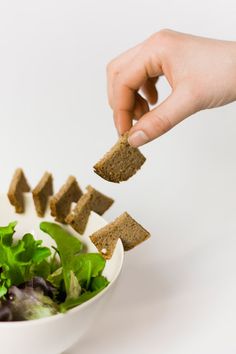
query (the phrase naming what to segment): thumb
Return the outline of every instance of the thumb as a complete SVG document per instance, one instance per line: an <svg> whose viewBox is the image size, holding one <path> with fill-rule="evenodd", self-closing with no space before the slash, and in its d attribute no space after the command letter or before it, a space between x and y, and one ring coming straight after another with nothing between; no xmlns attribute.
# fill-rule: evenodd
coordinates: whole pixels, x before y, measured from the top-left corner
<svg viewBox="0 0 236 354"><path fill-rule="evenodd" d="M172 92L170 96L158 106L154 109L143 116L131 129L129 135L128 141L131 146L137 147L142 145L160 136L168 131L173 127L184 119L197 111L195 101L192 96L189 90L179 88Z"/></svg>

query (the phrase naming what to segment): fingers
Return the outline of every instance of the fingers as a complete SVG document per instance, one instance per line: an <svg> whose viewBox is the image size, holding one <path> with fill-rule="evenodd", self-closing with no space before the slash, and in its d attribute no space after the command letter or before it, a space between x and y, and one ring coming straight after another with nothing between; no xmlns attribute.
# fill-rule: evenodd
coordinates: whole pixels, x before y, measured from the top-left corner
<svg viewBox="0 0 236 354"><path fill-rule="evenodd" d="M142 96L137 93L136 93L135 97L135 101L134 108L131 112L125 112L127 111L122 112L122 119L118 121L114 119L114 122L119 134L120 131L125 132L129 130L132 126L132 121L135 120L139 120L142 116L148 112L149 112L149 107L148 103Z"/></svg>
<svg viewBox="0 0 236 354"><path fill-rule="evenodd" d="M135 46L136 47L131 48L114 59L107 65L107 87L108 99L110 107L113 108L113 92L114 82L117 76L128 63L132 61L135 56L138 53L142 46L142 43L139 44Z"/></svg>
<svg viewBox="0 0 236 354"><path fill-rule="evenodd" d="M116 128L119 135L121 135L126 132L130 130L132 126L132 122L134 117L133 109L132 111L124 110L120 110L118 114L117 112L115 116L113 112L113 116L114 122Z"/></svg>
<svg viewBox="0 0 236 354"><path fill-rule="evenodd" d="M109 91L110 103L112 107L116 126L120 134L130 129L129 141L132 146L139 146L158 137L192 114L203 109L215 107L231 102L235 96L235 82L234 68L235 46L234 42L227 42L192 36L167 30L161 30L150 37L136 50L132 51L116 60L110 74ZM148 112L148 104L155 104L157 100L156 79L163 74L172 89L171 95L154 109ZM135 117L138 121L132 128L132 122ZM137 93L143 90L144 98Z"/></svg>
<svg viewBox="0 0 236 354"><path fill-rule="evenodd" d="M157 107L151 111L145 114L135 125L130 131L129 142L131 146L137 147L142 145L156 138L165 133L173 127L184 119L197 111L197 108L191 95L187 89L183 88L178 88L164 101Z"/></svg>
<svg viewBox="0 0 236 354"><path fill-rule="evenodd" d="M114 122L119 134L122 134L131 128L133 119L139 119L141 116L149 111L148 103L154 105L157 101L158 94L155 86L158 76L162 74L161 61L159 57L152 61L153 45L149 40L145 40L144 42L129 50L112 61L107 68L107 81L109 104L113 110ZM140 95L137 94L141 88L143 92L146 100Z"/></svg>
<svg viewBox="0 0 236 354"><path fill-rule="evenodd" d="M130 63L129 67L122 71L117 77L114 83L113 96L113 102L114 118L116 126L120 134L122 134L128 130L132 125L132 121L136 104L136 97L137 92L145 83L149 78L147 69L145 65L145 57L136 56L134 60ZM152 86L152 91L148 90L149 96L151 91L152 96L152 100L156 99L156 95ZM161 65L159 68L155 68L158 74L161 75Z"/></svg>

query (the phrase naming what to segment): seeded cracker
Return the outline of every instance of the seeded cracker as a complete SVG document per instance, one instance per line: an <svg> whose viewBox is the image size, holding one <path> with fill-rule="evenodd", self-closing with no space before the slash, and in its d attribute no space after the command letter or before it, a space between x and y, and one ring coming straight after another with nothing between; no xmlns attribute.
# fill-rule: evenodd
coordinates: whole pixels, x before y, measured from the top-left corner
<svg viewBox="0 0 236 354"><path fill-rule="evenodd" d="M119 183L119 182L128 180L131 177L141 168L146 159L143 155L138 148L131 147L128 142L128 133L125 133L111 149L110 151L106 153L100 161L94 165L94 169L95 173L102 177L102 178L111 182Z"/></svg>
<svg viewBox="0 0 236 354"><path fill-rule="evenodd" d="M90 237L91 240L105 259L110 259L114 251L118 238L120 238L122 242L125 251L129 250L133 248L150 237L150 233L146 230L137 222L126 212L125 212L109 224L92 234Z"/></svg>
<svg viewBox="0 0 236 354"><path fill-rule="evenodd" d="M111 258L116 246L118 240L120 235L119 230L115 222L112 222L97 231L90 236L91 241L92 241L98 250L106 260L110 259Z"/></svg>

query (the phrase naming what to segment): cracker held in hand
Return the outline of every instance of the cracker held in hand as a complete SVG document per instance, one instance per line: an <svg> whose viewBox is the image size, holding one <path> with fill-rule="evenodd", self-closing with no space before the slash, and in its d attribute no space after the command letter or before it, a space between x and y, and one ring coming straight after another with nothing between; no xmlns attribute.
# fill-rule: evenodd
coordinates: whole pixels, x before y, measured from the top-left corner
<svg viewBox="0 0 236 354"><path fill-rule="evenodd" d="M90 237L91 240L105 259L110 259L113 253L117 242L120 237L125 251L129 250L133 248L150 237L150 233L146 230L137 222L126 212L117 218L111 223L107 225L101 229L92 234Z"/></svg>
<svg viewBox="0 0 236 354"><path fill-rule="evenodd" d="M45 172L43 176L35 188L33 189L32 193L36 211L39 217L43 217L45 213L48 203L49 197L54 194L53 193L53 181L52 174Z"/></svg>
<svg viewBox="0 0 236 354"><path fill-rule="evenodd" d="M95 173L96 173L104 179L113 182L117 183L128 180L131 177L141 168L146 159L143 155L138 148L135 148L129 145L128 140L128 133L125 133L111 149L110 151L106 153L102 159L97 163L95 164L94 169Z"/></svg>
<svg viewBox="0 0 236 354"><path fill-rule="evenodd" d="M67 180L66 182L56 194L52 197L50 201L51 215L55 217L56 221L64 223L67 216L70 212L71 204L73 202L77 202L82 195L82 192L75 178L76 177L70 176Z"/></svg>
<svg viewBox="0 0 236 354"><path fill-rule="evenodd" d="M20 167L15 172L10 185L8 192L8 197L10 202L15 208L15 212L18 213L23 213L25 209L24 202L23 193L28 192L30 191L30 187L27 181L23 171Z"/></svg>
<svg viewBox="0 0 236 354"><path fill-rule="evenodd" d="M98 191L90 185L86 187L87 191L79 200L76 206L72 212L67 216L66 221L69 224L78 232L81 234L83 234L86 228L87 223L90 215L91 209L98 214L101 215L113 204L114 200L103 194Z"/></svg>

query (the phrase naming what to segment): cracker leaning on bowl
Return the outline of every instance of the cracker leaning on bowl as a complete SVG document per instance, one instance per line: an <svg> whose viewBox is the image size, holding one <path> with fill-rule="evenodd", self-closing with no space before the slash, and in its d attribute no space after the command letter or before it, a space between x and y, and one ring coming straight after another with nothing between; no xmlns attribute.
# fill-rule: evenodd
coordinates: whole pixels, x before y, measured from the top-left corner
<svg viewBox="0 0 236 354"><path fill-rule="evenodd" d="M67 216L70 212L71 204L73 202L77 202L82 195L82 190L81 190L75 177L71 176L69 176L66 182L60 189L51 199L50 201L51 215L55 217L55 220L59 222L64 223Z"/></svg>
<svg viewBox="0 0 236 354"><path fill-rule="evenodd" d="M27 181L23 171L21 168L17 168L15 172L11 181L9 189L7 194L10 202L15 208L15 212L18 213L22 213L26 210L25 209L23 194L30 191L30 187Z"/></svg>
<svg viewBox="0 0 236 354"><path fill-rule="evenodd" d="M47 207L48 201L50 196L53 195L53 181L52 174L45 172L43 176L35 188L33 189L32 194L36 211L39 217L43 217L45 213Z"/></svg>
<svg viewBox="0 0 236 354"><path fill-rule="evenodd" d="M90 185L86 186L87 192L91 197L91 203L90 201L91 210L100 215L100 216L104 214L111 206L114 203L114 199L111 198L106 195L105 195L94 188Z"/></svg>
<svg viewBox="0 0 236 354"><path fill-rule="evenodd" d="M131 177L141 168L146 159L143 155L138 148L135 148L129 145L128 140L128 132L121 136L117 143L112 147L110 151L106 153L102 159L94 165L94 172L104 179L111 182L117 183L128 180Z"/></svg>
<svg viewBox="0 0 236 354"><path fill-rule="evenodd" d="M150 233L145 229L126 212L124 212L112 222L97 231L90 236L91 241L92 241L98 250L103 256L106 259L110 259L112 256L119 238L121 239L125 251L130 250L150 237Z"/></svg>
<svg viewBox="0 0 236 354"><path fill-rule="evenodd" d="M75 230L81 234L83 234L85 230L91 211L93 211L102 216L107 209L113 204L114 200L111 198L103 194L94 188L90 185L86 186L87 192L80 198L76 206L66 218L66 222L72 226Z"/></svg>

